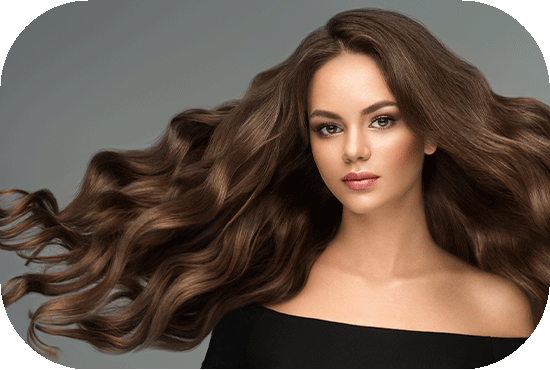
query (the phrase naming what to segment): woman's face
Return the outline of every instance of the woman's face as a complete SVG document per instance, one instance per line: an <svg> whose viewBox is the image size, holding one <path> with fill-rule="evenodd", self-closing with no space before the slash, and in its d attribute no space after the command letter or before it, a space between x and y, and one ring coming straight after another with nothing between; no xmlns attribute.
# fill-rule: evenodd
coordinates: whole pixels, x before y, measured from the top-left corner
<svg viewBox="0 0 550 370"><path fill-rule="evenodd" d="M328 62L315 73L310 85L308 95L308 112L312 153L320 174L327 186L345 208L357 214L364 214L382 207L404 201L409 197L421 197L421 177L424 155L435 152L435 146L425 144L411 132L402 119L394 97L386 85L385 81L375 61L371 57L361 54L343 53Z"/></svg>

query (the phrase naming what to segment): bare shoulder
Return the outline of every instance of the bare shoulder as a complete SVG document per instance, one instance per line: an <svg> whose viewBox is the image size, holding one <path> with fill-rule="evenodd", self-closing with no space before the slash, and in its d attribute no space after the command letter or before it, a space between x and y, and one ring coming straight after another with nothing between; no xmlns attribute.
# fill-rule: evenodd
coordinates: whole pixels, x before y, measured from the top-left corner
<svg viewBox="0 0 550 370"><path fill-rule="evenodd" d="M442 258L444 269L447 273L446 276L447 284L452 287L453 295L456 304L463 308L461 314L472 332L479 335L485 335L495 337L529 337L534 330L534 321L530 301L525 292L518 286L509 280L496 274L487 272L470 264L447 252L443 252Z"/></svg>
<svg viewBox="0 0 550 370"><path fill-rule="evenodd" d="M465 287L467 291L467 296L471 298L472 302L473 310L478 317L480 323L491 336L502 337L527 337L531 335L534 329L534 322L530 302L524 291L519 287L507 279L498 275L486 272L475 267L471 267L465 271L464 277Z"/></svg>

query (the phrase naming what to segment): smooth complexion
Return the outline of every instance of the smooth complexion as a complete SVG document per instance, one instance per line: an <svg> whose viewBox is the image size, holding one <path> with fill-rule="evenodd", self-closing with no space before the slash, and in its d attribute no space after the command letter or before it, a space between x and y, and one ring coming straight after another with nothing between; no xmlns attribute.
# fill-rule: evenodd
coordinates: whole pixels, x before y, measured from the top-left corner
<svg viewBox="0 0 550 370"><path fill-rule="evenodd" d="M328 188L344 206L342 227L335 241L343 245L357 263L356 268L382 275L410 265L411 252L418 253L409 244L416 243L419 247L434 244L428 231L423 211L422 182L421 178L424 156L435 152L436 147L425 143L413 134L401 117L395 98L387 87L375 61L365 55L344 53L330 61L314 75L309 92L309 117L311 149L320 174ZM368 172L379 177L367 190L350 189L342 179L349 173ZM365 249L365 240L369 247ZM376 266L371 265L376 259Z"/></svg>

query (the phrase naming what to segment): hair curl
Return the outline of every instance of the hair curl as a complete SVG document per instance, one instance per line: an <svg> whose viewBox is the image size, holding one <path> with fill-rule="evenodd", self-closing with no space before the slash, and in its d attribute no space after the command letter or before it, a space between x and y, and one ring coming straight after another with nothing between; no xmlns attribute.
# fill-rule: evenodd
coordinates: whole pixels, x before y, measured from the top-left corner
<svg viewBox="0 0 550 370"><path fill-rule="evenodd" d="M5 306L34 291L51 298L32 314L28 334L32 346L45 355L55 356L55 350L38 339L36 331L84 340L100 350L117 353L148 347L182 351L200 344L223 315L231 309L253 302L271 303L288 299L300 291L314 262L339 227L342 207L326 188L316 168L309 147L306 107L307 88L314 72L341 52L364 53L376 59L407 125L421 138L437 144L438 150L426 159L423 175L424 196L429 229L437 244L472 264L503 276L522 287L530 298L537 321L543 314L550 283L550 107L531 98L507 98L493 93L482 73L447 49L420 24L401 14L374 9L361 9L339 13L304 39L287 60L255 77L242 100L228 102L212 110L190 109L175 116L157 143L145 150L101 151L92 158L75 199L62 211L47 189L29 193L14 189L0 192L10 207L0 208L0 249L15 251L29 262L64 268L11 278L2 291ZM63 253L40 255L46 248L60 246Z"/></svg>

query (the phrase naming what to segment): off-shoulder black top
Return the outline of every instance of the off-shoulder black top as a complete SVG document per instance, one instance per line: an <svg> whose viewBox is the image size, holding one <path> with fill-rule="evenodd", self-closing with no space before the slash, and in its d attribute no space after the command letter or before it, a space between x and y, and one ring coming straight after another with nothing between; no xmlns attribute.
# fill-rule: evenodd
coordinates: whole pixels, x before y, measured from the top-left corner
<svg viewBox="0 0 550 370"><path fill-rule="evenodd" d="M527 338L502 338L457 334L368 327L290 315L278 312L257 304L252 304L228 312L215 327L212 333L209 346L202 368L477 368L499 361L513 352L523 344Z"/></svg>

